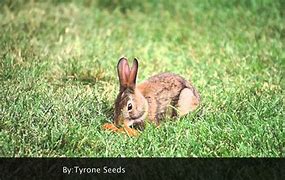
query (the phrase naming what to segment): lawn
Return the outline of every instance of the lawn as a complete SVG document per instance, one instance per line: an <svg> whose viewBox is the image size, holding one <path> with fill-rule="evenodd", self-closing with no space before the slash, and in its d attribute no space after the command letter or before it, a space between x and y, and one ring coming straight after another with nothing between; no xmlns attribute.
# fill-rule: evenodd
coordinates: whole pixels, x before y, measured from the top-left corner
<svg viewBox="0 0 285 180"><path fill-rule="evenodd" d="M167 157L285 157L285 105L285 82L285 4L283 0L244 0L238 1L218 0L208 1L193 0L169 1L155 0L138 1L125 0L71 1L67 0L29 1L3 0L0 4L0 156L11 157ZM123 55L131 60L136 56L139 60L139 68L138 83L153 75L167 71L179 74L192 82L200 92L203 102L197 111L179 119L169 119L164 121L159 128L149 123L139 137L131 137L102 130L102 124L112 121L114 101L119 90L119 84L116 69L117 61Z"/></svg>

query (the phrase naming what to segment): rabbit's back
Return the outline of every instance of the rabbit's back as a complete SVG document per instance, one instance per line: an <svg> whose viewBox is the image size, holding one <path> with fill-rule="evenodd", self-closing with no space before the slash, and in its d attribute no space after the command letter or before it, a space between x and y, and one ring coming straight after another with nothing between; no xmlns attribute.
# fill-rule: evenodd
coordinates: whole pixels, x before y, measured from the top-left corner
<svg viewBox="0 0 285 180"><path fill-rule="evenodd" d="M187 81L182 77L176 74L172 73L162 73L153 76L138 85L137 87L145 98L147 99L149 106L149 119L155 121L157 124L161 118L166 115L175 116L177 115L175 108L177 105L182 90L186 88L190 89L195 97L197 97L197 100L200 100L200 97L196 89Z"/></svg>

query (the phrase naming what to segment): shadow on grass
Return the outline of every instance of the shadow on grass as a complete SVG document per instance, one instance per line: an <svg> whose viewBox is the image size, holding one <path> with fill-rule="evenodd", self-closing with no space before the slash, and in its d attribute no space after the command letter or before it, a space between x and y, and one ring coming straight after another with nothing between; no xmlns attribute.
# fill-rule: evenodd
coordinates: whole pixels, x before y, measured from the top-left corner
<svg viewBox="0 0 285 180"><path fill-rule="evenodd" d="M143 1L134 0L136 1L130 0L121 0L123 1L115 0L98 0L97 5L101 8L106 9L111 12L117 9L121 12L121 13L126 14L128 10L137 10L143 12L144 10Z"/></svg>
<svg viewBox="0 0 285 180"><path fill-rule="evenodd" d="M92 85L96 84L96 83L101 80L99 80L93 77L89 76L82 76L73 75L69 75L65 76L59 79L65 83L68 82L75 82L80 83L84 85Z"/></svg>

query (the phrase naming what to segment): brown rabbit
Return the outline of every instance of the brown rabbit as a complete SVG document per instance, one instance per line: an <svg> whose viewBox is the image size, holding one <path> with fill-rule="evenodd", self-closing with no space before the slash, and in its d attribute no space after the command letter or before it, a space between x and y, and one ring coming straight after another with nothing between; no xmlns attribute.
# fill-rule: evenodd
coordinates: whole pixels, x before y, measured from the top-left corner
<svg viewBox="0 0 285 180"><path fill-rule="evenodd" d="M127 58L123 57L119 61L117 67L120 85L119 93L115 102L114 123L117 126L123 125L128 127L131 126L138 127L143 130L145 124L145 120L147 119L159 125L160 122L165 115L170 113L170 117L178 116L182 116L196 109L200 102L200 96L195 88L181 76L171 73L162 73L151 77L145 81L137 85L136 83L138 68L138 60L134 59L131 70L126 59Z"/></svg>

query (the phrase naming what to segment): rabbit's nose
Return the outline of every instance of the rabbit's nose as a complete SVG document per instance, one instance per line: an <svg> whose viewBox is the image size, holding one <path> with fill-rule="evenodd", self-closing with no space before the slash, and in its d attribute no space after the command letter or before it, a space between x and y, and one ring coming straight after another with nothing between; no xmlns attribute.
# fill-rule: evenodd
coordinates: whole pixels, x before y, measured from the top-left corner
<svg viewBox="0 0 285 180"><path fill-rule="evenodd" d="M120 126L124 124L124 119L122 115L120 115L114 119L114 123L116 126Z"/></svg>

